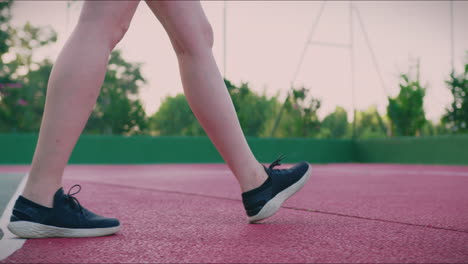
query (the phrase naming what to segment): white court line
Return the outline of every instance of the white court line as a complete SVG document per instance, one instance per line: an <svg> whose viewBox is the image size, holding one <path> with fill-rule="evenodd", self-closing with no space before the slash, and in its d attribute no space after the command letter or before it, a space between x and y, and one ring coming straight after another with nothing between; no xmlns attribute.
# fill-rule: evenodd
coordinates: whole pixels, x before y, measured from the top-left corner
<svg viewBox="0 0 468 264"><path fill-rule="evenodd" d="M0 219L0 227L4 233L4 237L0 241L0 261L6 258L22 247L26 240L27 239L21 239L16 236L10 232L7 228L8 223L9 223L12 210L15 202L18 197L22 192L24 188L28 175L25 175L19 185L16 191L10 200L2 215Z"/></svg>
<svg viewBox="0 0 468 264"><path fill-rule="evenodd" d="M378 168L374 168L362 169L363 168L356 169L350 168L346 169L328 168L316 168L315 170L317 171L337 173L357 174L359 173L382 174L388 174L392 173L399 175L399 176L404 175L429 175L452 176L468 176L468 172L461 172L439 171L430 171L422 169L420 170L403 170L405 169L397 170L383 170Z"/></svg>

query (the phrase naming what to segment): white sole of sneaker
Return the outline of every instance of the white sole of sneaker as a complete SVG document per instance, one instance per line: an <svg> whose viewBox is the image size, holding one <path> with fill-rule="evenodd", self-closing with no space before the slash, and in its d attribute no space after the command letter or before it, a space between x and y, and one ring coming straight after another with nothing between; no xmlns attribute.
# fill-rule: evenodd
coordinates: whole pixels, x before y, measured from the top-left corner
<svg viewBox="0 0 468 264"><path fill-rule="evenodd" d="M113 234L117 232L120 228L120 226L105 228L76 229L66 228L44 225L37 223L25 221L16 221L14 222L10 222L7 227L11 232L19 237L24 238L37 238L60 237L67 237L71 238L76 237L90 237L105 236Z"/></svg>
<svg viewBox="0 0 468 264"><path fill-rule="evenodd" d="M249 218L249 223L252 223L260 221L272 216L278 211L283 203L289 198L297 192L303 187L310 177L311 171L311 166L310 163L308 169L302 177L302 178L292 185L285 189L270 200L265 205L260 211L259 213Z"/></svg>

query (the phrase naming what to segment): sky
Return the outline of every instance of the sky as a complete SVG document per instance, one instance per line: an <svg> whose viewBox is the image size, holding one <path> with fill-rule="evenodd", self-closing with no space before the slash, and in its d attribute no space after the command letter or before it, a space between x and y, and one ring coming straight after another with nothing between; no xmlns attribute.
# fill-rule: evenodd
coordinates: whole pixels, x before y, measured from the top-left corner
<svg viewBox="0 0 468 264"><path fill-rule="evenodd" d="M361 111L375 104L383 114L388 103L387 96L397 96L399 89L399 75L407 71L420 58L421 82L427 86L425 105L426 117L434 121L438 120L452 100L451 95L445 83L451 70L451 30L450 1L352 1L357 11L353 12L354 80L355 108ZM216 35L213 50L220 72L226 72L226 77L235 83L248 82L254 91L271 96L278 94L283 99L290 87L309 33L322 5L322 1L226 1L226 62L224 62L223 17L224 1L202 1L203 7ZM143 63L142 72L148 82L140 91L140 97L148 114L154 114L165 97L183 93L175 55L165 31L145 3L140 3L127 34L116 48L122 50L124 58L129 61ZM294 85L309 87L311 95L323 100L318 116L322 117L334 110L337 105L349 110L350 118L353 107L350 50L327 46L307 45L307 50ZM67 9L67 1L17 1L13 6L11 23L18 27L29 21L36 26L49 26L58 32L58 41L40 51L37 58L48 57L54 61L76 23L83 3L75 2ZM344 1L326 2L311 41L350 44L350 19L349 2ZM468 24L468 2L454 1L453 30L454 34L453 49L455 70L461 72L468 59L468 36L466 32ZM371 50L373 51L383 80L383 86L372 59ZM370 50L363 33L366 32L371 46Z"/></svg>

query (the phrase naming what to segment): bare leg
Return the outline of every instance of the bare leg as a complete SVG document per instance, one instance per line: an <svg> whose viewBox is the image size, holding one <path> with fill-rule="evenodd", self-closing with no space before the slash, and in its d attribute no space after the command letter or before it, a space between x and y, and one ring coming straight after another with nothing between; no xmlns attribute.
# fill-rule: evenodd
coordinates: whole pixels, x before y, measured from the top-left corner
<svg viewBox="0 0 468 264"><path fill-rule="evenodd" d="M149 7L161 22L168 34L178 58L180 71L185 94L194 113L215 146L237 178L243 191L247 191L258 187L266 180L267 176L261 164L257 161L249 147L242 131L231 99L215 61L211 50L213 43L213 32L199 1L146 1Z"/></svg>
<svg viewBox="0 0 468 264"><path fill-rule="evenodd" d="M33 160L29 178L23 193L25 197L45 206L51 206L54 193L62 186L62 175L71 153L91 113L103 82L110 53L126 32L139 1L118 1L112 2L100 1L85 2L77 25L61 52L54 66L49 80L45 108L38 141Z"/></svg>

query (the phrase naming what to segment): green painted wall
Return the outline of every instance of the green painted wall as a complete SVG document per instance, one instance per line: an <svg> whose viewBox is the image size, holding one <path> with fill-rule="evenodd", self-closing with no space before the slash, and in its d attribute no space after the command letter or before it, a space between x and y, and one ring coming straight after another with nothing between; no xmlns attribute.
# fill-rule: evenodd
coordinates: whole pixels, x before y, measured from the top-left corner
<svg viewBox="0 0 468 264"><path fill-rule="evenodd" d="M208 138L204 137L162 137L136 136L130 137L116 136L81 135L70 159L70 163L75 164L134 164L157 163L223 163L222 159ZM271 162L283 153L287 155L287 162L294 162L305 160L315 163L351 162L353 158L353 145L351 141L347 140L288 139L278 139L248 138L248 142L257 158L262 162ZM37 138L37 134L0 134L0 164L27 164L31 162Z"/></svg>
<svg viewBox="0 0 468 264"><path fill-rule="evenodd" d="M390 139L358 140L354 142L355 152L355 159L357 162L374 163L400 163L423 164L440 164L463 165L468 165L468 135L449 135L445 136L421 137L410 137L392 138Z"/></svg>
<svg viewBox="0 0 468 264"><path fill-rule="evenodd" d="M410 137L394 138L388 139L356 140L282 139L248 138L248 142L259 161L267 163L271 162L281 154L287 154L286 162L290 163L304 160L314 163L342 163L351 162L374 163L400 163L468 165L468 135L425 137L414 138ZM223 163L222 159L208 138L204 137L163 137L135 136L131 137L115 136L82 135L71 156L70 163L75 164L137 164L160 163ZM0 134L0 164L30 164L37 139L37 134Z"/></svg>

